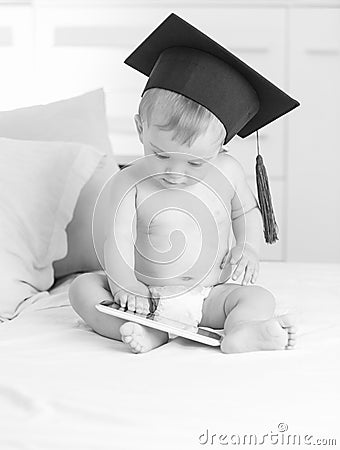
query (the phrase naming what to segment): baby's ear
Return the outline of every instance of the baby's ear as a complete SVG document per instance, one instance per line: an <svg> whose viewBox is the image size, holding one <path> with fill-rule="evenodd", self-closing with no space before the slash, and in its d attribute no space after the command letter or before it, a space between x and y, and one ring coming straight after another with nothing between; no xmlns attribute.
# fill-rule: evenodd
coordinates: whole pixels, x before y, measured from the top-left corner
<svg viewBox="0 0 340 450"><path fill-rule="evenodd" d="M143 125L139 114L136 114L134 117L134 119L136 127L140 142L143 144Z"/></svg>

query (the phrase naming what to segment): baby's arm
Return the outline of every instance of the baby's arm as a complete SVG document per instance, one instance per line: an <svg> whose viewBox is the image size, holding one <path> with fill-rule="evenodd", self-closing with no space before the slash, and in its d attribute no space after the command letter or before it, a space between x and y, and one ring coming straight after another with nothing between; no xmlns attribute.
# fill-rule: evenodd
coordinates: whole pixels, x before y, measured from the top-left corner
<svg viewBox="0 0 340 450"><path fill-rule="evenodd" d="M263 238L262 237L262 231L263 227L261 214L255 197L250 188L244 176L239 176L235 193L232 202L232 210L231 214L233 233L236 241L236 245L249 245L259 254Z"/></svg>
<svg viewBox="0 0 340 450"><path fill-rule="evenodd" d="M249 186L243 169L239 163L231 157L229 157L228 164L232 174L231 177L235 192L231 204L231 215L233 232L236 242L235 247L231 250L231 254L228 261L232 264L238 264L233 275L234 281L244 272L243 284L254 283L258 275L259 265L259 256L262 240L262 230L263 228L261 214L256 199Z"/></svg>
<svg viewBox="0 0 340 450"><path fill-rule="evenodd" d="M148 299L150 294L146 285L138 280L135 275L134 268L135 261L134 252L136 237L136 223L137 215L135 205L135 200L136 190L131 176L128 172L128 168L123 171L119 172L111 179L110 194L110 203L107 213L108 220L106 234L106 239L104 245L104 256L105 268L108 279L109 286L113 296L123 290L123 297L119 296L123 303L127 302L130 310L135 310L133 294L145 297L144 304L148 303ZM121 303L121 307L126 305Z"/></svg>

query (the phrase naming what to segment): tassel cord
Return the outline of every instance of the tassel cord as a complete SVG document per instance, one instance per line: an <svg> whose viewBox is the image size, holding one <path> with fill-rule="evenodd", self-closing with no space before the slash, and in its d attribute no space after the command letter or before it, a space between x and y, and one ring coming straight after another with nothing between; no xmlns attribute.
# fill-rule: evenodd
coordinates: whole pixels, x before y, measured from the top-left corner
<svg viewBox="0 0 340 450"><path fill-rule="evenodd" d="M263 221L265 241L270 244L275 243L278 239L278 233L277 235L278 227L275 218L274 210L272 204L272 200L269 185L267 172L259 149L259 144L258 131L256 131L257 146L256 169L256 180L259 203L261 213Z"/></svg>

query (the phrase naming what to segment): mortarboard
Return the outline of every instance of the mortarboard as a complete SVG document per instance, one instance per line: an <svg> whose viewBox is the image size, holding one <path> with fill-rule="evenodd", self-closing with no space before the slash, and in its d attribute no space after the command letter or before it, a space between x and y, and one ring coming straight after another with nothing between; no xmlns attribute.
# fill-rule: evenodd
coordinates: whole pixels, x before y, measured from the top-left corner
<svg viewBox="0 0 340 450"><path fill-rule="evenodd" d="M175 14L170 14L133 52L125 61L126 64L149 77L143 92L152 88L161 88L176 92L185 96L205 107L221 121L226 131L225 143L229 142L236 134L244 138L297 107L299 103L281 90L226 49ZM277 227L272 206L267 175L261 156L258 151L256 166L258 196L263 220L266 242L271 243L277 241Z"/></svg>

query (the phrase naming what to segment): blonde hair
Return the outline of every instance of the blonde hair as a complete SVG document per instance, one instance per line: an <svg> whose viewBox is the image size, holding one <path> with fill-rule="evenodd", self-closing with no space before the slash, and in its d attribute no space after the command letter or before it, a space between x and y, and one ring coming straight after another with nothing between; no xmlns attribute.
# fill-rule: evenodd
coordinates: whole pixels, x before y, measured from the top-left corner
<svg viewBox="0 0 340 450"><path fill-rule="evenodd" d="M143 96L139 106L139 114L143 123L145 123L149 126L155 111L163 113L161 115L164 119L164 123L160 124L153 124L162 130L169 131L174 130L174 134L173 139L182 144L187 144L190 146L198 136L205 132L208 126L213 123L219 128L219 139L223 142L225 135L225 129L219 119L206 108L194 101L180 94L160 88L153 88L146 91Z"/></svg>

